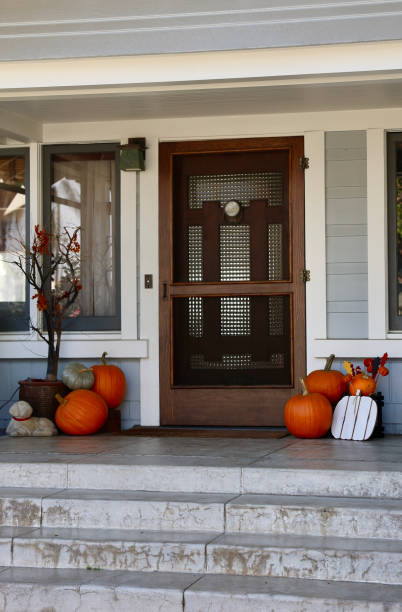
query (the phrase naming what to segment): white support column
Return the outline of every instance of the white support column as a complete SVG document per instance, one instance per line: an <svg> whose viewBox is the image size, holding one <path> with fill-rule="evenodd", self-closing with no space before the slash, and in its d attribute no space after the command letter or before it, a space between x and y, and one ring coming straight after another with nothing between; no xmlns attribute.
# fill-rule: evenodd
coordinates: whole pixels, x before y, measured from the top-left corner
<svg viewBox="0 0 402 612"><path fill-rule="evenodd" d="M40 203L44 200L42 199L41 160L41 145L37 143L29 144L29 169L30 191L29 189L30 199L29 203L30 207L30 232L26 239L27 242L31 243L34 229L36 224L42 225L42 217L43 211ZM36 301L30 299L30 318L34 325L37 325L38 319L38 311L36 305ZM32 287L30 287L30 296L31 298L34 292Z"/></svg>
<svg viewBox="0 0 402 612"><path fill-rule="evenodd" d="M386 160L385 133L383 129L367 129L367 221L368 243L368 339L385 339L388 328L388 288L387 226L386 183Z"/></svg>
<svg viewBox="0 0 402 612"><path fill-rule="evenodd" d="M159 143L157 137L147 137L146 170L140 173L140 237L140 328L139 333L141 338L148 338L148 359L141 359L140 366L140 377L141 425L158 426L160 422L159 403L159 309L158 305L159 287L159 258L158 223L158 147ZM144 274L153 274L153 289L144 289Z"/></svg>
<svg viewBox="0 0 402 612"><path fill-rule="evenodd" d="M137 251L136 247L137 233L136 221L137 189L138 172L128 172L120 171L121 185L121 229L120 231L121 241L121 315L122 319L121 324L122 337L125 339L137 339L137 281L136 277L137 269Z"/></svg>
<svg viewBox="0 0 402 612"><path fill-rule="evenodd" d="M307 371L314 369L319 365L313 356L312 343L314 339L325 339L327 335L326 294L326 271L325 208L325 134L322 130L305 133L305 155L310 159L310 166L305 172L305 249L306 267L311 273L311 281L306 283L306 332L307 354Z"/></svg>

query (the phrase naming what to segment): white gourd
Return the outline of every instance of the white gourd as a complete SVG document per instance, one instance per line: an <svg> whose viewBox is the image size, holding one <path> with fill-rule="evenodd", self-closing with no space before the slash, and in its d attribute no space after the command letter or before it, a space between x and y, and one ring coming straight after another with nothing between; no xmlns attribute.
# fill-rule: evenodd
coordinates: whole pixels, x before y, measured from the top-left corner
<svg viewBox="0 0 402 612"><path fill-rule="evenodd" d="M66 365L63 371L62 375L62 379L64 383L68 388L72 390L83 389L91 389L94 383L94 375L91 369L87 368L84 364L75 362L73 362Z"/></svg>

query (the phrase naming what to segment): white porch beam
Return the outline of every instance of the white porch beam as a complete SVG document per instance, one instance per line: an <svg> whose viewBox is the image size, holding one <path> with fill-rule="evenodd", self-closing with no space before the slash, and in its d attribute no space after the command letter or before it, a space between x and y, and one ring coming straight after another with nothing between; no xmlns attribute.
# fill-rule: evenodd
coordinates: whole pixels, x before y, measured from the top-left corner
<svg viewBox="0 0 402 612"><path fill-rule="evenodd" d="M4 144L6 144L8 138L22 142L37 142L42 140L42 124L25 116L8 111L6 111L0 108L0 138L5 140Z"/></svg>
<svg viewBox="0 0 402 612"><path fill-rule="evenodd" d="M401 69L400 58L402 54L402 40L381 42L310 46L294 48L286 48L170 54L47 60L0 62L0 77L3 90L23 90L39 88L84 87L165 83L199 82L287 77L304 77L308 75L331 75L365 73L374 74Z"/></svg>

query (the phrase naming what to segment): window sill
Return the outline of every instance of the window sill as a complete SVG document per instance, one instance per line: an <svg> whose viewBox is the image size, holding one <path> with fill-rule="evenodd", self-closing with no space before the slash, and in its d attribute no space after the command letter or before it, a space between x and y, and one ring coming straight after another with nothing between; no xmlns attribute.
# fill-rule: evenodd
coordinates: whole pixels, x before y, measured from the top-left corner
<svg viewBox="0 0 402 612"><path fill-rule="evenodd" d="M70 332L63 335L60 354L60 358L77 359L94 359L100 356L105 350L110 358L148 358L148 340L124 339L119 335L102 333L98 334L87 334L83 338L83 334ZM43 340L29 339L26 333L0 336L0 359L47 359L47 346Z"/></svg>
<svg viewBox="0 0 402 612"><path fill-rule="evenodd" d="M333 353L340 358L360 358L374 356L380 356L387 351L390 358L402 358L402 334L393 335L383 339L314 339L311 343L311 356L315 358L324 358Z"/></svg>

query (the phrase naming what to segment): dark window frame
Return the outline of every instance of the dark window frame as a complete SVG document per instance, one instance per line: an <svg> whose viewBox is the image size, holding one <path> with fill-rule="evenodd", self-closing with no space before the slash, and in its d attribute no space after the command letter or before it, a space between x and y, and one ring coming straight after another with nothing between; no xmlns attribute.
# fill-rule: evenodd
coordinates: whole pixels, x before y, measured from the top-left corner
<svg viewBox="0 0 402 612"><path fill-rule="evenodd" d="M119 162L120 156L120 143L69 144L45 145L42 152L43 182L43 218L45 227L51 232L51 161L52 155L90 153L115 152L115 208L116 216L113 237L116 256L115 260L116 314L112 316L81 316L65 321L65 331L110 332L110 331L121 332L121 242L120 238L121 226L121 207L120 166Z"/></svg>
<svg viewBox="0 0 402 612"><path fill-rule="evenodd" d="M13 302L3 302L0 306L0 333L25 332L29 330L30 324L30 288L27 280L25 283L25 307L23 316L16 316L11 309ZM26 191L25 196L25 243L29 249L30 241L30 149L27 147L8 147L0 149L0 158L15 156L24 157L25 161L25 187Z"/></svg>
<svg viewBox="0 0 402 612"><path fill-rule="evenodd" d="M388 204L387 209L388 240L388 301L389 331L402 331L402 315L398 315L398 289L397 285L398 269L397 219L397 191L396 186L397 164L397 143L402 143L402 132L387 133L387 200Z"/></svg>

